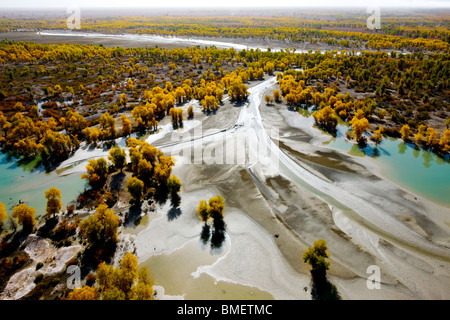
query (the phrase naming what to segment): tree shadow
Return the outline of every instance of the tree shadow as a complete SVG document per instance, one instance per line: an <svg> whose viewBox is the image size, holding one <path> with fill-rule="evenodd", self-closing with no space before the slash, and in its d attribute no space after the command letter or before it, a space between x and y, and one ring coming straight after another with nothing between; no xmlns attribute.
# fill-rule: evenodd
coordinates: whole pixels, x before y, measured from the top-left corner
<svg viewBox="0 0 450 320"><path fill-rule="evenodd" d="M311 295L313 300L341 300L340 295L335 285L330 282L329 281L326 276L326 270L311 270L312 278L312 284Z"/></svg>
<svg viewBox="0 0 450 320"><path fill-rule="evenodd" d="M212 108L214 109L207 110L203 109L202 111L205 115L209 116L214 115L216 115L217 111L217 108Z"/></svg>
<svg viewBox="0 0 450 320"><path fill-rule="evenodd" d="M218 217L213 220L213 225L214 227L212 231L211 240L211 249L220 249L225 239L226 225L224 221L221 217Z"/></svg>
<svg viewBox="0 0 450 320"><path fill-rule="evenodd" d="M88 150L91 151L97 148L97 143L90 143L88 146Z"/></svg>
<svg viewBox="0 0 450 320"><path fill-rule="evenodd" d="M125 227L133 227L137 226L142 218L141 213L142 215L142 207L141 202L134 202L132 206L130 206L129 210L126 215L125 217L124 224Z"/></svg>
<svg viewBox="0 0 450 320"><path fill-rule="evenodd" d="M59 220L57 216L46 219L44 224L37 230L36 234L41 237L45 238L49 237L51 233L58 223Z"/></svg>
<svg viewBox="0 0 450 320"><path fill-rule="evenodd" d="M169 192L167 185L160 185L160 186L156 188L155 192L153 197L155 201L156 202L161 205L165 204L168 198Z"/></svg>
<svg viewBox="0 0 450 320"><path fill-rule="evenodd" d="M111 176L110 188L111 192L116 193L118 193L120 190L124 180L126 176L125 173L121 172L119 172Z"/></svg>
<svg viewBox="0 0 450 320"><path fill-rule="evenodd" d="M103 151L107 151L109 150L116 145L116 141L114 140L107 140L109 141L104 141L102 145L102 147Z"/></svg>
<svg viewBox="0 0 450 320"><path fill-rule="evenodd" d="M200 236L201 241L203 245L206 245L208 242L210 238L211 234L210 226L208 224L204 224L202 228L202 230Z"/></svg>
<svg viewBox="0 0 450 320"><path fill-rule="evenodd" d="M181 198L178 193L177 194L176 192L171 194L171 203L172 207L177 208L181 203Z"/></svg>
<svg viewBox="0 0 450 320"><path fill-rule="evenodd" d="M218 230L214 229L212 232L211 239L211 245L210 243L211 249L217 249L221 248L223 243L225 239L225 230Z"/></svg>
<svg viewBox="0 0 450 320"><path fill-rule="evenodd" d="M178 218L182 213L182 210L179 208L175 207L171 207L168 212L167 217L168 217L168 221L171 221Z"/></svg>
<svg viewBox="0 0 450 320"><path fill-rule="evenodd" d="M82 278L86 277L91 271L96 271L98 266L102 261L110 265L113 257L117 247L117 243L113 241L105 241L107 242L93 244L89 245L84 251L81 256L79 265L81 273Z"/></svg>
<svg viewBox="0 0 450 320"><path fill-rule="evenodd" d="M29 231L21 229L16 232L12 233L11 233L5 236L4 237L0 247L0 258L7 257L20 248L22 244L27 238L30 233L30 231Z"/></svg>
<svg viewBox="0 0 450 320"><path fill-rule="evenodd" d="M235 107L239 108L245 105L249 102L248 98L240 100L230 100L231 103L232 101L233 107Z"/></svg>

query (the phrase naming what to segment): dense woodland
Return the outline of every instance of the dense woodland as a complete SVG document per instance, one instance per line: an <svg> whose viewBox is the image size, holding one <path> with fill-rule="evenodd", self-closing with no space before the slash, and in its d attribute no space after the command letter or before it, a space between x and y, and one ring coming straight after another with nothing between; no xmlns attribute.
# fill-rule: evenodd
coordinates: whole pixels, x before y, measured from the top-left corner
<svg viewBox="0 0 450 320"><path fill-rule="evenodd" d="M175 129L195 116L191 105L185 115L180 107L198 100L206 115L219 113L224 96L237 103L246 101L252 82L276 75L279 88L264 100L294 110L312 107L316 125L333 134L338 123L349 123L348 139L365 146L368 137L378 145L385 135L397 137L446 157L450 151L450 69L448 16L431 15L424 17L387 17L387 22L380 32L368 32L361 21L353 17L323 20L288 18L221 17L87 18L82 22L86 31L147 33L163 35L195 36L258 37L313 43L318 42L339 46L343 50L298 52L290 48L278 51L244 50L191 47L184 49L106 47L99 45L60 44L46 45L29 42L1 41L0 46L0 145L3 152L23 161L35 159L48 170L52 170L84 143L94 146L107 146L110 150L108 158L90 160L82 177L89 186L70 207L62 208L60 191L53 187L46 192L47 211L42 220L35 219L35 210L22 203L10 209L0 203L0 226L2 231L0 289L4 288L9 277L27 263L28 259L19 248L23 235L35 232L58 247L78 243L83 245L83 251L73 263L83 265L83 288L70 292L62 290L54 297L72 299L151 299L154 295L151 278L147 269L138 270L136 255L127 253L116 268L108 264L116 249L119 229L129 217L117 215L112 208L123 194L112 188L112 181L123 181L132 211L139 211L143 202L162 203L169 199L172 207L177 208L182 200L179 195L182 183L171 171L177 161L141 139L129 137L134 133L144 136L158 131L159 121L169 116ZM218 196L200 203L197 212L204 225L201 239L211 239L211 246L219 246L224 237L225 226L223 219L224 198ZM66 20L2 19L0 25L2 31L21 29L61 29ZM65 279L40 277L37 288L25 298L50 297L51 289ZM126 137L130 163L124 150L114 144L117 137ZM91 213L83 219L73 212L86 209ZM387 52L367 49L392 49Z"/></svg>
<svg viewBox="0 0 450 320"><path fill-rule="evenodd" d="M371 49L420 50L448 52L450 36L448 15L440 11L425 13L408 14L393 12L383 12L383 22L380 30L368 30L367 25L367 19L369 15L365 12L345 13L341 12L335 13L330 12L302 11L297 17L288 16L255 17L242 15L209 17L201 16L167 16L91 17L81 17L81 23L85 32L153 34L167 36L207 37L248 38L271 39L287 41L294 43L318 43L348 48ZM68 28L66 18L54 18L50 19L28 18L22 19L7 18L0 20L0 31L29 30L59 30Z"/></svg>

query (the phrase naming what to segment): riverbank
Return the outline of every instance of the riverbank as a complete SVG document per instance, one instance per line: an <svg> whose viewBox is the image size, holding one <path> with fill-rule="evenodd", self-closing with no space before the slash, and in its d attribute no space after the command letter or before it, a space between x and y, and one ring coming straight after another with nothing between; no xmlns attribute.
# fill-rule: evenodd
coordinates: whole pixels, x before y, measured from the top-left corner
<svg viewBox="0 0 450 320"><path fill-rule="evenodd" d="M174 139L174 130L168 117L159 123L159 131L143 138L167 154L173 154L177 160L173 170L183 185L180 195L182 200L180 208L175 209L166 204L142 215L139 223L125 226L124 231L134 236L139 264L148 266L163 298L202 299L212 297L219 299L310 299L312 289L308 267L302 260L302 253L318 239L326 239L331 255L331 267L329 277L343 299L448 299L450 226L448 210L393 184L383 177L379 167L364 158L351 156L341 151L333 150L322 144L329 138L308 125L296 122L300 114L288 111L285 105L264 106L263 97L277 87L274 77L266 77L266 81L251 81L249 104L236 105L225 99L216 114L204 115L198 103L193 103L195 115L193 120L185 120L183 128L175 131L183 137L189 136L201 146L201 163L192 162L192 155L180 154L184 147L192 144L191 139ZM221 248L212 250L200 241L202 223L195 212L199 202L219 194L225 198L226 236ZM89 147L83 143L74 155L60 165L56 170L65 176L82 174L89 159L107 156L109 150ZM235 144L235 155L243 159L242 163L216 163L217 159L224 156L223 141L250 141L250 144ZM370 275L366 268L376 265L381 269L381 290L369 290L366 280ZM270 150L277 163L253 158L259 145ZM122 214L130 208L125 201L120 203ZM115 140L120 147L125 147L125 138ZM271 129L277 129L278 135L270 136ZM200 136L195 132L201 125ZM188 103L181 107L186 110Z"/></svg>
<svg viewBox="0 0 450 320"><path fill-rule="evenodd" d="M26 41L30 41L41 44L55 44L60 43L101 45L107 47L136 47L140 48L151 47L157 47L169 49L178 48L186 48L194 46L206 47L215 46L220 49L225 49L234 48L235 50L250 49L257 49L266 51L269 47L271 51L278 51L282 49L290 49L295 48L297 52L313 50L313 52L317 50L324 52L324 51L343 50L338 46L329 45L322 43L294 42L274 39L246 38L208 37L169 37L146 34L107 34L65 30L45 30L40 32L32 31L22 31L0 32L0 40ZM354 50L361 51L361 48L345 48L349 51Z"/></svg>
<svg viewBox="0 0 450 320"><path fill-rule="evenodd" d="M177 154L173 172L184 183L181 192L182 203L179 211L174 211L167 205L150 214L136 226L124 231L134 234L140 264L147 265L154 274L156 285L163 287L165 295L190 299L202 299L208 291L221 299L228 297L220 290L233 284L231 291L234 296L272 297L276 299L310 299L311 286L308 268L301 260L301 253L320 237L328 242L331 254L331 266L329 277L344 299L394 299L441 298L446 297L448 258L444 252L449 242L448 231L443 224L449 212L422 199L416 201L413 196L379 177L375 166L365 162L363 158L353 157L310 142L312 137L292 124L292 112L286 117L285 106L269 107L260 104L261 119L266 129L276 127L280 130L279 146L296 162L323 181L341 187L330 194L336 199L359 199L355 207L359 213L377 212L375 216L359 216L308 185L308 176L304 176L306 183L293 176L280 175L278 171L257 163L251 166L214 164L213 153L206 153L202 164L195 164L178 153L188 141L173 143L172 129L167 124L161 123L160 132L145 139L167 154ZM238 107L225 103L215 115L196 114L193 120L185 120L185 127L179 131L191 135L201 123L203 132L213 129L218 134L203 140L204 148L219 150L220 134L244 139L251 131L237 129L229 130L233 123L249 123L254 120L253 109L246 105ZM195 211L200 200L206 200L219 193L226 201L225 220L228 235L221 251L212 252L200 240L202 224ZM370 264L381 267L383 284L381 292L368 290L366 285L367 268ZM260 103L267 86L275 83L259 84L258 89L252 91L251 101ZM92 154L85 150L74 159L87 161ZM396 254L407 259L410 265L391 257ZM246 154L245 146L237 146L236 154ZM424 257L430 271L423 271ZM442 275L438 285L434 274Z"/></svg>
<svg viewBox="0 0 450 320"><path fill-rule="evenodd" d="M449 226L448 221L450 213L449 209L435 204L392 183L380 174L381 170L375 163L364 158L351 156L323 145L328 138L317 129L312 128L310 123L302 120L300 114L288 111L285 105L276 105L272 106L261 106L262 117L266 128L276 127L280 129L280 147L293 159L311 172L319 173L343 191L341 197L333 197L338 200L344 199L344 192L349 192L366 203L367 209L361 208L358 213L378 211L376 215L366 216L363 221L351 214L347 215L333 208L333 225L337 227L344 237L361 246L384 264L394 277L399 277L399 282L404 284L414 292L415 297L441 298L445 290L443 285L438 285L440 289L436 288L437 279L432 273L438 273L444 275L441 280L448 284L448 271ZM301 225L300 218L294 217L291 223L298 234L308 235ZM402 238L408 234L415 235L407 240L394 239L393 234ZM382 232L372 224L366 224L367 220L384 227ZM431 251L419 249L415 246L420 243L419 247L427 246ZM422 267L426 260L429 269L425 271ZM431 254L435 249L442 253L437 255ZM354 260L357 255L353 254L350 259ZM335 249L340 252L345 246ZM405 258L410 264L405 266ZM316 131L314 135L305 134ZM360 265L357 269L364 272ZM364 295L369 292L359 292ZM393 258L397 253L397 258ZM348 261L344 264L349 265Z"/></svg>

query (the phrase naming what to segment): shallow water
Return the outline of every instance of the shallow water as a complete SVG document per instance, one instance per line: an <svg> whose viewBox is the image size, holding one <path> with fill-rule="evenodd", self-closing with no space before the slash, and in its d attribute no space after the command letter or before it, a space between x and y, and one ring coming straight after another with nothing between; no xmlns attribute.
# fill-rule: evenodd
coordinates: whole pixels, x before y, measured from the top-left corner
<svg viewBox="0 0 450 320"><path fill-rule="evenodd" d="M83 191L85 187L85 180L81 179L80 174L74 174L63 176L57 174L56 172L46 173L42 166L36 168L36 164L37 160L24 164L19 164L14 158L10 159L6 154L0 152L0 170L1 174L0 181L0 201L4 203L9 215L11 212L11 208L16 205L21 201L36 209L36 217L45 214L46 200L43 193L51 187L56 187L61 190L63 209Z"/></svg>
<svg viewBox="0 0 450 320"><path fill-rule="evenodd" d="M342 123L337 126L337 134L335 138L330 135L330 139L322 144L337 150L344 151L351 155L367 158L375 163L380 169L382 175L388 179L409 190L434 202L450 208L450 161L426 150L415 148L412 144L403 142L402 140L388 137L384 137L380 144L377 146L370 141L365 148L361 148L352 141L346 139L345 134L348 129L346 124Z"/></svg>
<svg viewBox="0 0 450 320"><path fill-rule="evenodd" d="M183 247L169 254L156 255L139 264L146 267L151 271L156 285L164 287L165 294L179 296L183 295L185 300L225 300L229 299L238 300L270 300L274 297L269 293L254 287L237 284L225 281L217 281L207 274L203 273L196 275L195 274L199 267L212 264L225 254L230 249L225 248L215 251L210 250L208 246L201 245L200 240L187 242Z"/></svg>

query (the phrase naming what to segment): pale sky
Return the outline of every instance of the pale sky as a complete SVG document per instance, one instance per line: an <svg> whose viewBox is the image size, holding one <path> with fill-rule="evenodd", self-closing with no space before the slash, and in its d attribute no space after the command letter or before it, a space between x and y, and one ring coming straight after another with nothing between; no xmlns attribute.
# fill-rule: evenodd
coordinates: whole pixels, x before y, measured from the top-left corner
<svg viewBox="0 0 450 320"><path fill-rule="evenodd" d="M159 1L145 0L0 0L0 9L5 8L42 8L57 7L61 8L75 6L83 8L94 7L172 7L270 7L344 7L348 6L367 7L371 6L390 7L405 7L409 8L416 7L426 8L439 7L443 7L450 8L450 0L339 0L274 0L226 0L221 2L208 0L172 0L163 2Z"/></svg>

